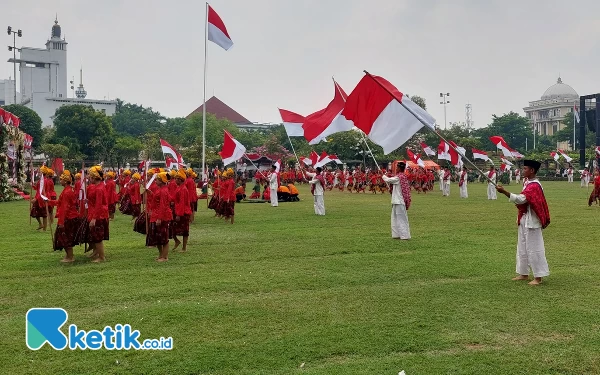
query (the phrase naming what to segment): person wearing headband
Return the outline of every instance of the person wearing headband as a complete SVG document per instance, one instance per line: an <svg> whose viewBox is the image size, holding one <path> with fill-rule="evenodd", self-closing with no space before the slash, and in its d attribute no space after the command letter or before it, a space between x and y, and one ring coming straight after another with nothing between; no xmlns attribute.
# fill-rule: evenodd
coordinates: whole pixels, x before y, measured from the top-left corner
<svg viewBox="0 0 600 375"><path fill-rule="evenodd" d="M391 176L383 175L382 178L385 182L391 186L391 202L392 206L391 221L391 230L393 239L404 240L408 240L411 238L410 229L407 212L411 204L411 197L410 184L405 174L406 164L407 163L401 162L398 165L398 172L396 176Z"/></svg>
<svg viewBox="0 0 600 375"><path fill-rule="evenodd" d="M314 198L314 210L316 215L323 216L325 215L324 192L325 185L325 181L323 176L321 167L316 167L316 173L306 172L306 176L310 178L309 184L311 185L311 192Z"/></svg>
<svg viewBox="0 0 600 375"><path fill-rule="evenodd" d="M129 183L127 186L126 191L130 198L130 202L131 208L129 213L133 219L137 218L141 213L141 207L142 199L140 191L140 187L141 175L137 172L133 174Z"/></svg>
<svg viewBox="0 0 600 375"><path fill-rule="evenodd" d="M195 179L197 176L193 169L188 168L186 172L186 179L184 185L188 191L188 195L190 203L190 207L192 212L190 218L190 223L193 223L195 219L195 213L198 209L198 197L196 191L196 186Z"/></svg>
<svg viewBox="0 0 600 375"><path fill-rule="evenodd" d="M101 166L94 166L89 169L88 174L91 182L87 188L88 210L87 218L88 224L86 227L85 241L90 245L89 250L93 251L90 257L93 258L92 262L101 262L105 261L104 241L109 239L109 222L108 201L103 180L104 174Z"/></svg>
<svg viewBox="0 0 600 375"><path fill-rule="evenodd" d="M115 180L116 174L111 171L105 173L105 189L107 196L109 216L109 220L114 220L114 216L116 211L116 204L119 200L116 190L116 184Z"/></svg>
<svg viewBox="0 0 600 375"><path fill-rule="evenodd" d="M226 222L229 220L232 224L234 223L235 207L235 184L234 180L235 174L234 170L231 168L229 168L223 173L220 188L220 204L218 208L218 212L219 216L224 218Z"/></svg>
<svg viewBox="0 0 600 375"><path fill-rule="evenodd" d="M171 200L167 185L170 177L168 173L164 172L159 172L156 176L155 181L157 189L148 196L148 200L152 200L152 210L150 214L150 225L146 240L146 246L155 247L159 250L159 255L156 261L160 262L164 262L168 261L169 245L169 240L171 236L171 222L173 218L172 210L170 204Z"/></svg>
<svg viewBox="0 0 600 375"><path fill-rule="evenodd" d="M57 194L55 190L54 182L53 178L55 173L52 169L46 167L43 172L44 178L44 184L45 196L51 201L57 201ZM48 203L48 221L51 226L54 222L54 205Z"/></svg>
<svg viewBox="0 0 600 375"><path fill-rule="evenodd" d="M57 201L50 201L49 204L57 206L57 226L54 237L53 250L65 250L65 257L60 261L64 263L70 263L74 262L73 247L78 244L77 233L80 227L81 222L77 208L77 196L72 186L74 179L69 170L66 170L60 175L59 182L64 187Z"/></svg>
<svg viewBox="0 0 600 375"><path fill-rule="evenodd" d="M545 255L545 247L542 232L550 223L550 215L542 187L536 175L541 165L539 161L529 160L524 160L523 174L524 180L523 189L520 194L512 194L504 189L501 184L496 187L497 191L508 197L510 202L515 204L518 211L517 221L518 229L516 268L517 276L511 280L529 280L530 268L535 279L528 283L536 286L542 283L542 278L549 275L549 267Z"/></svg>
<svg viewBox="0 0 600 375"><path fill-rule="evenodd" d="M44 171L47 169L43 165L40 169L40 174L38 180L30 186L36 191L34 198L31 198L33 202L30 212L30 216L36 219L38 223L38 227L37 230L41 230L46 231L47 227L48 214L46 201L43 197L48 197L48 192L45 183Z"/></svg>
<svg viewBox="0 0 600 375"><path fill-rule="evenodd" d="M175 218L173 224L173 237L175 244L173 250L177 249L183 242L182 248L180 252L187 252L187 244L189 237L190 218L192 214L192 209L190 204L189 193L185 183L188 178L184 170L180 169L176 174L175 179L177 189L175 193ZM182 241L178 240L177 236L182 236Z"/></svg>

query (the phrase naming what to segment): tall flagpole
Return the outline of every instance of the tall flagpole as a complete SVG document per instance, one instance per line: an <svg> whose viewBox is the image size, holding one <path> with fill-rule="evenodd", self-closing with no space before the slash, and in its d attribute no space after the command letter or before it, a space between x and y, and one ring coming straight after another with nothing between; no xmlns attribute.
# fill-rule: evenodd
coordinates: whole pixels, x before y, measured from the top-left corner
<svg viewBox="0 0 600 375"><path fill-rule="evenodd" d="M201 168L203 177L206 173L205 159L206 139L206 92L207 70L207 56L208 34L208 17L209 5L206 1L205 28L205 39L204 62L204 71L203 94L203 116L202 139L202 166Z"/></svg>

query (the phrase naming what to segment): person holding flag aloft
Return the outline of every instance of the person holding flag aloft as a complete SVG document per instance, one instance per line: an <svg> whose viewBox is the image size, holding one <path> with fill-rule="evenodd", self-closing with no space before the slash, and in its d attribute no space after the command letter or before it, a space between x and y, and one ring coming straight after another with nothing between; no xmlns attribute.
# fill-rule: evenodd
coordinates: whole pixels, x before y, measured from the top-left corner
<svg viewBox="0 0 600 375"><path fill-rule="evenodd" d="M519 275L512 280L528 280L530 267L535 279L528 284L533 285L538 285L542 283L542 278L549 275L549 269L545 254L544 242L542 232L550 223L550 215L542 187L536 175L542 163L532 160L524 160L523 175L525 179L523 190L520 194L512 194L504 189L501 185L497 186L497 191L508 197L510 202L515 204L518 210L518 237L516 262L516 271Z"/></svg>
<svg viewBox="0 0 600 375"><path fill-rule="evenodd" d="M325 184L325 180L322 174L322 167L316 167L316 173L306 172L305 175L312 179L308 182L311 186L311 192L314 197L314 206L315 214L321 216L325 216L324 192Z"/></svg>
<svg viewBox="0 0 600 375"><path fill-rule="evenodd" d="M410 207L411 201L410 185L405 173L406 163L400 162L398 165L398 174L394 177L383 175L382 178L387 184L391 185L391 192L392 196L391 201L392 205L391 222L392 239L407 240L411 239L407 211Z"/></svg>
<svg viewBox="0 0 600 375"><path fill-rule="evenodd" d="M487 194L488 200L497 200L496 187L497 178L497 174L494 166L492 164L488 173L488 187Z"/></svg>
<svg viewBox="0 0 600 375"><path fill-rule="evenodd" d="M271 173L269 179L269 189L271 206L274 207L278 207L278 200L277 191L279 187L279 179L277 171L277 166L273 164Z"/></svg>

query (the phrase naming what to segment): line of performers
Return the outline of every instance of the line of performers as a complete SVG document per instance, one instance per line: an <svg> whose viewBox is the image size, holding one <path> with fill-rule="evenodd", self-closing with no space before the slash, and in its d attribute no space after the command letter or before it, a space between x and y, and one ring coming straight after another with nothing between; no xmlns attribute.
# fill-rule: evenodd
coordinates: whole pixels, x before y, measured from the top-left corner
<svg viewBox="0 0 600 375"><path fill-rule="evenodd" d="M197 176L192 169L166 172L162 169L152 169L147 173L148 188L146 189L141 175L127 170L116 180L116 173L109 171L105 172L101 166L95 166L88 169L84 181L79 173L74 175L66 169L58 178L64 189L57 198L53 181L54 171L42 165L40 169L40 178L31 186L36 191L29 214L39 222L38 230L46 231L48 225L57 220L57 227L53 236L53 250L65 250L66 255L60 262L69 263L74 261L73 246L85 244L85 251L94 263L105 261L104 242L109 240L109 221L113 219L118 203L120 212L135 219L134 230L146 235L146 246L158 248L158 262L168 261L169 240L174 240L175 244L174 250L182 245L181 253L187 250L190 223L194 221L194 214L197 210L198 197L196 184L194 180ZM53 208L57 207L55 218ZM117 183L120 188L117 194ZM142 202L146 203L142 210Z"/></svg>

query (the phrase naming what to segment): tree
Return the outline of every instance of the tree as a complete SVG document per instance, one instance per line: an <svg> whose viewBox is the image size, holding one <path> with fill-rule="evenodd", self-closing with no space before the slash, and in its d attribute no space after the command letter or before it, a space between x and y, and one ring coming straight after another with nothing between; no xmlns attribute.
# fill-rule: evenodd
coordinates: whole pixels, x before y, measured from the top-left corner
<svg viewBox="0 0 600 375"><path fill-rule="evenodd" d="M87 157L101 159L108 159L110 150L114 144L114 133L110 119L104 113L94 110L93 106L77 105L66 105L57 109L54 120L55 132L52 143L67 143L71 153L75 152L79 152Z"/></svg>
<svg viewBox="0 0 600 375"><path fill-rule="evenodd" d="M147 133L155 133L160 134L164 127L165 119L159 112L155 112L151 107L144 107L140 105L130 103L126 103L117 98L117 106L115 114L112 117L112 124L115 131L120 135L125 135L137 137Z"/></svg>
<svg viewBox="0 0 600 375"><path fill-rule="evenodd" d="M42 127L42 120L36 112L22 105L17 105L13 104L2 107L7 111L10 112L19 117L20 121L20 130L28 134L33 137L32 148L38 148L42 143L43 134Z"/></svg>
<svg viewBox="0 0 600 375"><path fill-rule="evenodd" d="M69 149L67 146L60 144L56 144L46 143L41 146L41 148L42 152L47 155L50 159L59 158L68 158L69 154Z"/></svg>
<svg viewBox="0 0 600 375"><path fill-rule="evenodd" d="M113 150L113 155L118 165L122 165L128 162L133 162L139 160L139 155L143 148L142 142L138 139L133 137L127 136L123 136L121 137L117 137L115 143Z"/></svg>
<svg viewBox="0 0 600 375"><path fill-rule="evenodd" d="M526 145L526 139L533 141L533 133L530 121L525 117L521 116L514 112L510 112L501 116L493 115L492 123L487 126L487 127L475 130L474 135L481 138L484 148L488 150L495 150L496 148L489 139L490 136L502 136L506 141L510 147L519 150L524 150Z"/></svg>

